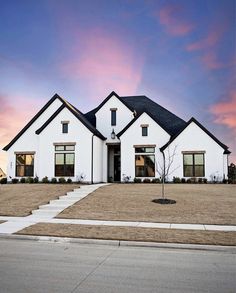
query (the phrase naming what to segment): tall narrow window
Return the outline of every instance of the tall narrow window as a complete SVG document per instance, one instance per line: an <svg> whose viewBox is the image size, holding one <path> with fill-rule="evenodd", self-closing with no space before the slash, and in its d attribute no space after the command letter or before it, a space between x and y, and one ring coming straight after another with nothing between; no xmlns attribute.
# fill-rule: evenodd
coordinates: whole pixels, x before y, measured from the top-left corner
<svg viewBox="0 0 236 293"><path fill-rule="evenodd" d="M73 145L56 145L55 148L55 176L58 177L64 177L62 176L69 177L73 177L74 175L74 169L75 153L74 155L75 146Z"/></svg>
<svg viewBox="0 0 236 293"><path fill-rule="evenodd" d="M148 127L146 126L142 126L142 136L148 136Z"/></svg>
<svg viewBox="0 0 236 293"><path fill-rule="evenodd" d="M154 151L155 153L155 148L153 147L139 147L135 148L135 176L138 177L155 177L155 156Z"/></svg>
<svg viewBox="0 0 236 293"><path fill-rule="evenodd" d="M62 123L62 133L68 133L68 123Z"/></svg>
<svg viewBox="0 0 236 293"><path fill-rule="evenodd" d="M34 175L34 155L32 154L16 154L16 177L33 177Z"/></svg>
<svg viewBox="0 0 236 293"><path fill-rule="evenodd" d="M204 177L205 175L205 168L204 157L204 153L185 153L187 154L183 154L184 170L184 177Z"/></svg>
<svg viewBox="0 0 236 293"><path fill-rule="evenodd" d="M111 109L111 124L112 126L116 126L116 109Z"/></svg>

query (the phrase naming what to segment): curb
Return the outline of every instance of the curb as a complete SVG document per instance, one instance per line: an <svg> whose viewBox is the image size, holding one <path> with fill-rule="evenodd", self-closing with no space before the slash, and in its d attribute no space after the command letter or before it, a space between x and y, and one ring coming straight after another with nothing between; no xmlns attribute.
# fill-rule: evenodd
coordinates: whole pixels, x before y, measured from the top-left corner
<svg viewBox="0 0 236 293"><path fill-rule="evenodd" d="M103 245L107 245L117 247L146 247L150 248L173 249L182 249L193 250L210 251L214 251L231 252L236 253L236 246L227 246L211 245L189 244L170 243L150 242L131 241L117 240L94 239L78 238L58 237L44 236L20 235L10 234L8 235L4 234L0 234L0 239L6 239L23 240L43 242L56 243L60 244L67 243L84 244Z"/></svg>

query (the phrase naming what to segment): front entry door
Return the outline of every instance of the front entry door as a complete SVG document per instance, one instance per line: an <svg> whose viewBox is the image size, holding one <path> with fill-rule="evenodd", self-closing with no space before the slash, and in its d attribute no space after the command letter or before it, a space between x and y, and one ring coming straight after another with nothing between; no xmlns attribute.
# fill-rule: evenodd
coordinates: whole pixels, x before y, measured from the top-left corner
<svg viewBox="0 0 236 293"><path fill-rule="evenodd" d="M114 155L114 181L116 181L116 182L121 180L121 171L120 164L121 166L120 161L120 155Z"/></svg>

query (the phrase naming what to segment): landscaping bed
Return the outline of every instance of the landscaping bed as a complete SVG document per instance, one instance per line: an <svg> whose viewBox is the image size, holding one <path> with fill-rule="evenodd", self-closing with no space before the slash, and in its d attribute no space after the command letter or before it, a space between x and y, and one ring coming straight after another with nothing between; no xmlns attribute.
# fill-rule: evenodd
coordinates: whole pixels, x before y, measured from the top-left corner
<svg viewBox="0 0 236 293"><path fill-rule="evenodd" d="M47 204L51 200L56 199L60 196L65 194L70 191L76 188L80 188L78 184L18 184L8 184L0 186L0 216L26 216L30 214L32 210L37 209L40 205Z"/></svg>
<svg viewBox="0 0 236 293"><path fill-rule="evenodd" d="M105 220L138 221L174 223L205 224L232 225L236 225L236 186L225 184L166 184L166 196L168 199L175 200L176 204L164 205L158 204L152 201L161 197L161 184L112 184L98 189L82 200L65 210L56 217L61 218L82 219Z"/></svg>
<svg viewBox="0 0 236 293"><path fill-rule="evenodd" d="M197 244L208 245L236 245L236 232L201 231L193 230L162 229L152 228L129 227L97 226L86 225L68 224L39 223L28 227L16 233L16 234L27 235L42 235L60 237L95 239L123 240L136 241L156 242L171 243Z"/></svg>

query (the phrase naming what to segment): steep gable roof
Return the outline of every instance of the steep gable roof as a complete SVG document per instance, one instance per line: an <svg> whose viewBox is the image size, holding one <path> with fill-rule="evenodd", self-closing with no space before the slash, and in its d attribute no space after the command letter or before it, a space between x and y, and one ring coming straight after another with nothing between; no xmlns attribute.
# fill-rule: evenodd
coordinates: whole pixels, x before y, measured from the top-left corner
<svg viewBox="0 0 236 293"><path fill-rule="evenodd" d="M56 112L63 106L68 108L87 128L94 134L102 139L105 139L99 131L90 123L78 109L73 106L72 105L57 94L55 94L44 106L26 125L12 140L9 144L4 147L3 150L7 151L26 131L45 111L56 99L59 99L62 103L62 105ZM49 123L51 121L48 121L55 113L43 124Z"/></svg>
<svg viewBox="0 0 236 293"><path fill-rule="evenodd" d="M227 154L231 153L228 149L228 147L217 139L213 134L209 131L199 122L193 117L192 117L180 131L173 136L171 138L165 145L160 148L161 151L165 150L184 130L193 122L194 123L198 126L208 135L219 145L224 149L224 153Z"/></svg>
<svg viewBox="0 0 236 293"><path fill-rule="evenodd" d="M85 114L85 116L96 128L96 118L95 114L107 101L109 99L114 95L133 112L136 111L137 115L122 131L124 132L126 130L135 122L138 116L145 112L156 122L168 133L172 136L178 132L186 125L186 122L177 116L166 109L145 96L126 96L120 97L114 92L112 92L98 107L92 110ZM121 132L118 134L121 135Z"/></svg>

